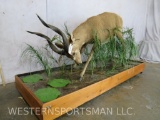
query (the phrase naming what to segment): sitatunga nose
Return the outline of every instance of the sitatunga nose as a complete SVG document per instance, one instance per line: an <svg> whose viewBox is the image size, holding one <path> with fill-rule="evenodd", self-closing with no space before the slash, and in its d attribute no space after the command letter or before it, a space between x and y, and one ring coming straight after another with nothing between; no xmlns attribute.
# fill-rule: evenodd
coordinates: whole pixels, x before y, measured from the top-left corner
<svg viewBox="0 0 160 120"><path fill-rule="evenodd" d="M77 60L75 61L77 64L81 64L83 62L81 60Z"/></svg>

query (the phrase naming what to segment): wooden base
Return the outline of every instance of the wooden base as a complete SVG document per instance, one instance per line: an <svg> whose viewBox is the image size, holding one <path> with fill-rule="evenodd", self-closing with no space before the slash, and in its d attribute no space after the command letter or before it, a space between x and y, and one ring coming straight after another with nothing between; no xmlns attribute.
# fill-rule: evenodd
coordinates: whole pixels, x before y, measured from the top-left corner
<svg viewBox="0 0 160 120"><path fill-rule="evenodd" d="M142 72L143 72L144 68L144 63L140 63L140 64L122 72L93 84L81 89L69 94L58 98L52 101L46 103L42 103L34 94L32 91L27 88L18 75L16 76L15 77L15 81L16 87L33 110L40 120L52 120L68 112L77 107L94 98L98 96L116 86L129 79Z"/></svg>

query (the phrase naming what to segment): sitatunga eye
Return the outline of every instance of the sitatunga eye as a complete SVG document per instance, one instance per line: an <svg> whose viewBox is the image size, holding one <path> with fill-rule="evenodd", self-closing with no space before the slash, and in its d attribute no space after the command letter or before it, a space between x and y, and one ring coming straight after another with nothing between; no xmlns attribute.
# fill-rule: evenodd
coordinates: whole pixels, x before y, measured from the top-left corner
<svg viewBox="0 0 160 120"><path fill-rule="evenodd" d="M75 55L75 51L74 53L71 55Z"/></svg>

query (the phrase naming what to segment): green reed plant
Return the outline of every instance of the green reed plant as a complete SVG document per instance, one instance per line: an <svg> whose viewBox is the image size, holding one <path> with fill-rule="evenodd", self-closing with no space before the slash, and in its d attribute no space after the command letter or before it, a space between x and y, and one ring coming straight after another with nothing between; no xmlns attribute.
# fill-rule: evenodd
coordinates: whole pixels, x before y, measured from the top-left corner
<svg viewBox="0 0 160 120"><path fill-rule="evenodd" d="M93 57L91 61L91 65L94 61L95 66L100 67L102 69L107 68L105 67L109 64L111 64L113 70L114 68L115 70L116 66L125 66L127 65L129 60L134 58L137 54L137 47L134 40L133 33L132 34L133 30L131 29L126 29L128 30L124 30L123 33L124 45L121 41L116 35L112 36L110 35L108 39L108 42L104 44L101 43L96 33L94 40L94 53ZM92 72L96 67L91 67Z"/></svg>
<svg viewBox="0 0 160 120"><path fill-rule="evenodd" d="M44 69L48 76L51 74L51 64L52 64L48 59L43 53L43 50L39 48L37 49L36 49L32 46L28 44L27 45L27 46L23 52L22 51L21 58L25 59L29 58L27 59L31 61L29 62L39 65Z"/></svg>

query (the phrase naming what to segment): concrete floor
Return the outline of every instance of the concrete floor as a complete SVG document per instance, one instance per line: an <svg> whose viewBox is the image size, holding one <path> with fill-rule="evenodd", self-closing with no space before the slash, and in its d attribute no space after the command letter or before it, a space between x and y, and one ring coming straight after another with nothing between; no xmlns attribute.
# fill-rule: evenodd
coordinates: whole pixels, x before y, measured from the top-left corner
<svg viewBox="0 0 160 120"><path fill-rule="evenodd" d="M146 67L144 72L114 88L111 90L92 100L86 103L73 111L58 118L57 120L107 120L105 119L112 120L160 120L160 64L148 64L147 62ZM0 86L0 120L38 120L36 116L29 110L29 107L21 97L21 96L16 89L14 83L10 83L12 84L8 84L4 87ZM9 113L9 111L13 108L15 111L17 107L17 109L16 113Z"/></svg>

